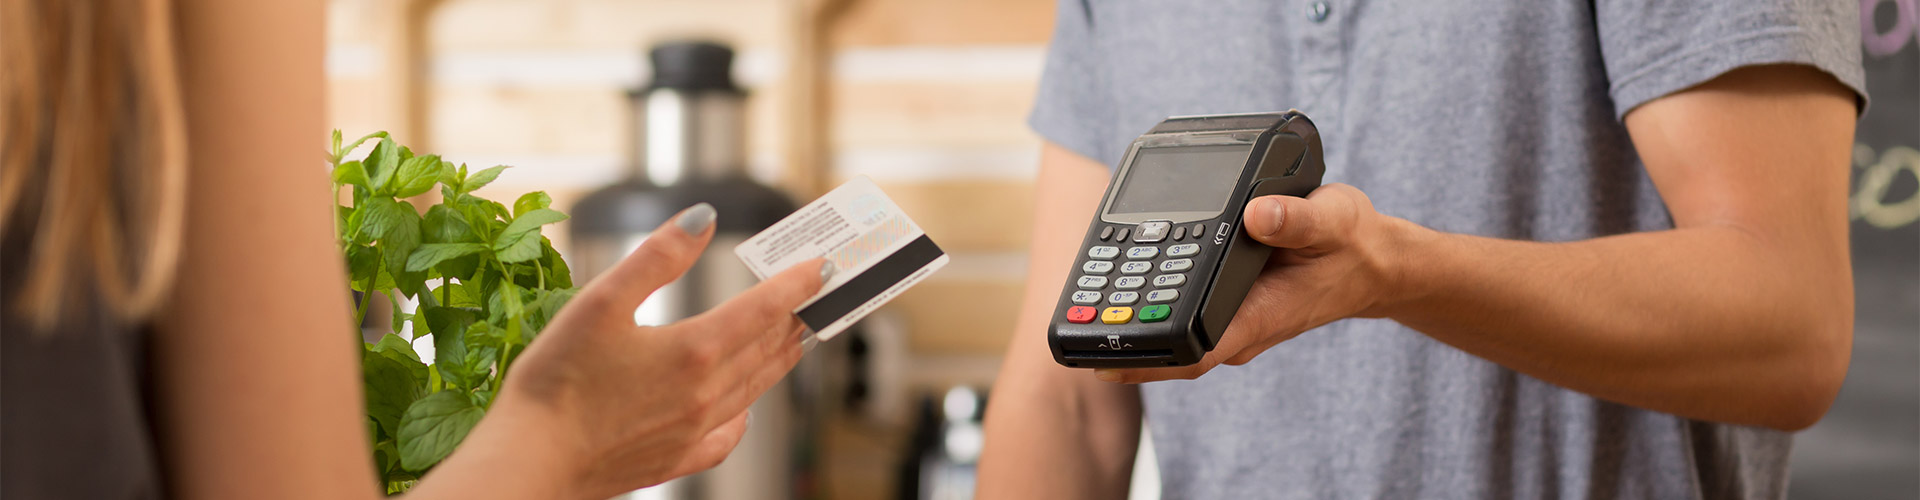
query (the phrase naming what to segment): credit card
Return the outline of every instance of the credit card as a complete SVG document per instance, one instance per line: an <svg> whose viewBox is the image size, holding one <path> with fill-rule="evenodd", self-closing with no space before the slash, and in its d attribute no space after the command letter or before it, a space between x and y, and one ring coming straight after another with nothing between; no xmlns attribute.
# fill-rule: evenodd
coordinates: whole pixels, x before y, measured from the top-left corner
<svg viewBox="0 0 1920 500"><path fill-rule="evenodd" d="M818 293L793 311L813 333L812 340L827 341L948 263L949 257L889 198L864 175L842 185L738 245L734 251L756 277L763 280L801 262L824 256L837 270Z"/></svg>

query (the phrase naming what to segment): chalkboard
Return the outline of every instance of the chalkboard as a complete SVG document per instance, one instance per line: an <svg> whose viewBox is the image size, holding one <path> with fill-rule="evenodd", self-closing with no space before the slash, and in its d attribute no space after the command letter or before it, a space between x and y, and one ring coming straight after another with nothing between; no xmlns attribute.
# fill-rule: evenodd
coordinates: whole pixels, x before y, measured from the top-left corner
<svg viewBox="0 0 1920 500"><path fill-rule="evenodd" d="M1915 0L1860 0L1863 49L1871 106L1859 124L1853 156L1852 249L1856 297L1856 319L1852 364L1838 400L1823 421L1796 438L1790 496L1797 499L1920 499L1920 223L1920 122L1920 8Z"/></svg>

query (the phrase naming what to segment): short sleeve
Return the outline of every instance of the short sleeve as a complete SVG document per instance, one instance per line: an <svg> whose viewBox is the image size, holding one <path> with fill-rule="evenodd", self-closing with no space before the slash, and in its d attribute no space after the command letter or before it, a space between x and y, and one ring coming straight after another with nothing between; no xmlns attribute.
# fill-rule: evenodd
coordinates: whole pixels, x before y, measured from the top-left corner
<svg viewBox="0 0 1920 500"><path fill-rule="evenodd" d="M1863 113L1866 100L1864 73L1861 63L1858 2L1850 0L1595 0L1595 19L1617 118L1648 101L1697 85L1740 67L1771 64L1804 64L1826 72L1855 92Z"/></svg>
<svg viewBox="0 0 1920 500"><path fill-rule="evenodd" d="M1113 147L1105 143L1110 136L1111 120L1102 119L1102 110L1111 110L1109 90L1103 81L1100 61L1103 55L1096 51L1090 2L1079 0L1058 0L1055 26L1032 110L1029 117L1029 125L1045 139L1090 158L1098 159L1112 166L1114 159L1108 157Z"/></svg>

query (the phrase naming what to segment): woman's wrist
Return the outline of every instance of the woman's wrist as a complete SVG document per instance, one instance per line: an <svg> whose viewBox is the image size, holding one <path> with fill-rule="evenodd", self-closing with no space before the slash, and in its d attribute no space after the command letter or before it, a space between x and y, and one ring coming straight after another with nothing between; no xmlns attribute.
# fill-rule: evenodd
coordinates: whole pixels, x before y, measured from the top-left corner
<svg viewBox="0 0 1920 500"><path fill-rule="evenodd" d="M583 458L581 437L569 428L553 409L506 398L497 402L452 455L429 474L408 496L412 498L586 498L582 480L588 465ZM483 488L483 490L457 490L460 488ZM488 480L454 479L459 477Z"/></svg>

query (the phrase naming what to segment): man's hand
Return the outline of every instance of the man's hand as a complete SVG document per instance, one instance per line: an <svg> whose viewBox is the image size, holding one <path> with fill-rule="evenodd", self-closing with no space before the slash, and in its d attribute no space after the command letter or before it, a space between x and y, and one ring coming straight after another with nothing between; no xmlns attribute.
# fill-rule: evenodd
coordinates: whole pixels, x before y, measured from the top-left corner
<svg viewBox="0 0 1920 500"><path fill-rule="evenodd" d="M1251 237L1276 249L1216 347L1195 365L1165 368L1096 370L1098 378L1111 382L1137 383L1161 380L1196 378L1221 364L1243 365L1265 351L1310 329L1345 317L1383 317L1382 307L1406 293L1395 281L1394 263L1405 234L1418 227L1403 220L1378 214L1365 194L1346 184L1330 184L1315 190L1308 197L1268 196L1252 200L1245 209L1245 229Z"/></svg>

